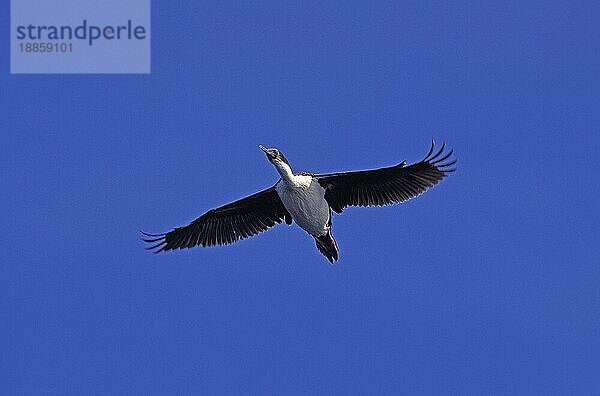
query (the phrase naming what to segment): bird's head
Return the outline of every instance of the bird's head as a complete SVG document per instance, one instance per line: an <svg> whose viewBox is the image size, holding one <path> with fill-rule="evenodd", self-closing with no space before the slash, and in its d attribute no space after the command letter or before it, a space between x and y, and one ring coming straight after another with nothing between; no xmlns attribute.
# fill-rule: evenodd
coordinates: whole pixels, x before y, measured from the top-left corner
<svg viewBox="0 0 600 396"><path fill-rule="evenodd" d="M267 158L277 169L281 174L286 173L291 173L291 167L288 161L283 154L276 148L267 148L259 144L259 148L266 154Z"/></svg>
<svg viewBox="0 0 600 396"><path fill-rule="evenodd" d="M267 148L262 145L259 145L259 147L266 155L269 160L270 161L275 164L277 162L282 162L288 165L289 167L289 163L283 154L276 148Z"/></svg>

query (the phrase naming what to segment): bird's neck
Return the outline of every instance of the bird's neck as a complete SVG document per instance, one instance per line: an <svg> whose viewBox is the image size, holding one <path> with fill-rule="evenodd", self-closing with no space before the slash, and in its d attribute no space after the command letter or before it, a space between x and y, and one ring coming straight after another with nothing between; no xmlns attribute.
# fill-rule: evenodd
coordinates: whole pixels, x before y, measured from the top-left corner
<svg viewBox="0 0 600 396"><path fill-rule="evenodd" d="M273 163L279 173L284 181L285 181L289 184L294 184L294 176L291 167L286 163L282 161L276 160Z"/></svg>

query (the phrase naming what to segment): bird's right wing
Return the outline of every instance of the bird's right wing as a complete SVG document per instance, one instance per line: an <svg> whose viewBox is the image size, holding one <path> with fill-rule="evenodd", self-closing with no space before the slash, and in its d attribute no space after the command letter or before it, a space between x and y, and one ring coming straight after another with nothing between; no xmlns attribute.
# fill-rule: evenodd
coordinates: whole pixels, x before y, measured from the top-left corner
<svg viewBox="0 0 600 396"><path fill-rule="evenodd" d="M457 161L449 159L453 152L444 153L445 144L434 154L435 143L432 141L432 146L423 160L408 166L403 162L395 166L371 170L315 175L321 186L326 190L325 197L331 208L337 213L341 213L346 206L383 206L403 202L421 194L444 178L449 173L456 169L452 167Z"/></svg>
<svg viewBox="0 0 600 396"><path fill-rule="evenodd" d="M153 245L147 249L155 249L156 253L163 251L194 247L198 245L207 246L230 244L257 234L264 231L285 219L287 224L291 224L291 217L285 208L274 187L273 187L207 212L189 224L175 229L165 234L151 234L143 233L146 237L144 241Z"/></svg>

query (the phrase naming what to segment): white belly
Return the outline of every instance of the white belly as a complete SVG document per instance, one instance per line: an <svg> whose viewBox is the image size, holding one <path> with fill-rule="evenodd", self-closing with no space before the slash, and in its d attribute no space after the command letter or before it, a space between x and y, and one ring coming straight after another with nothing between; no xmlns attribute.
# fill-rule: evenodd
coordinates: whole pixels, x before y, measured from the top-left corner
<svg viewBox="0 0 600 396"><path fill-rule="evenodd" d="M302 228L310 234L314 236L319 236L323 235L327 232L330 213L328 204L324 197L325 189L316 181L309 176L295 176L299 182L292 186L282 180L276 186L276 190L284 205L296 223Z"/></svg>

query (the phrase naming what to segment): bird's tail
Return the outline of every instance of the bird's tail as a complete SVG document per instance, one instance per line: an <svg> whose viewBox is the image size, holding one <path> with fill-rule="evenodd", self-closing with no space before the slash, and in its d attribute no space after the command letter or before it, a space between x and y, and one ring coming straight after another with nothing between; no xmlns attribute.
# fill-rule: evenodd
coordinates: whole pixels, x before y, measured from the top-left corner
<svg viewBox="0 0 600 396"><path fill-rule="evenodd" d="M331 232L330 228L326 234L319 237L315 237L316 245L318 249L332 264L338 260L338 248L337 243L334 238Z"/></svg>

